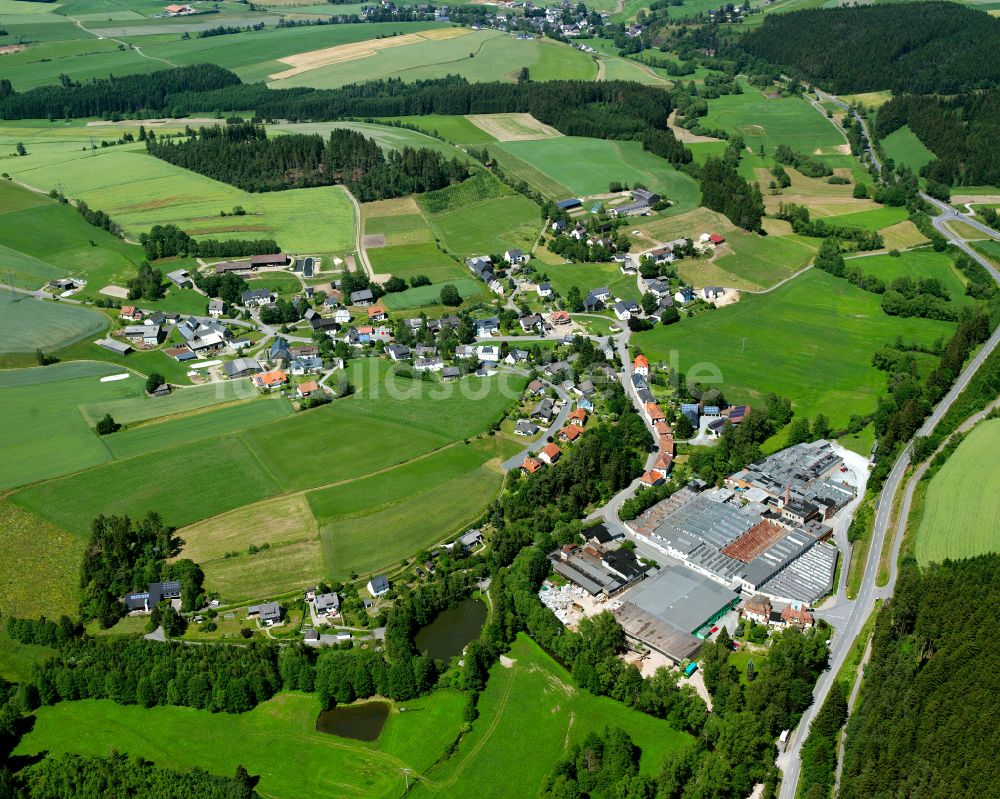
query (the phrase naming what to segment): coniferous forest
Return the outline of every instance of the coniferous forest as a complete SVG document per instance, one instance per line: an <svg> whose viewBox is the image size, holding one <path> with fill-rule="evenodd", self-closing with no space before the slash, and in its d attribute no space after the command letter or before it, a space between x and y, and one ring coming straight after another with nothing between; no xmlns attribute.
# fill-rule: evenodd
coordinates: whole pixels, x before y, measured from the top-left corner
<svg viewBox="0 0 1000 799"><path fill-rule="evenodd" d="M996 85L1000 80L1000 21L983 12L950 2L883 4L808 10L767 16L763 25L740 40L739 46L753 55L838 94L890 89L896 93L952 93Z"/></svg>
<svg viewBox="0 0 1000 799"><path fill-rule="evenodd" d="M263 126L244 122L234 122L225 126L202 127L183 142L147 138L147 151L168 162L252 192L269 191L344 183L362 202L435 190L466 178L469 173L467 167L455 159L447 160L440 153L426 148L383 151L374 140L348 129L333 131L326 142L320 135L282 135L269 138Z"/></svg>
<svg viewBox="0 0 1000 799"><path fill-rule="evenodd" d="M881 609L876 624L871 653L857 705L849 721L840 794L841 799L883 799L905 796L933 799L981 799L998 793L997 753L1000 749L1000 673L995 636L1000 625L1000 555L992 554L971 559L932 565L921 573L913 560L902 566L893 598Z"/></svg>
<svg viewBox="0 0 1000 799"><path fill-rule="evenodd" d="M949 185L987 185L1000 183L1000 149L996 146L1000 138L1000 88L981 92L972 92L947 98L929 96L903 95L893 98L879 109L874 131L877 139L883 138L907 124L926 147L938 156L921 171L930 180Z"/></svg>

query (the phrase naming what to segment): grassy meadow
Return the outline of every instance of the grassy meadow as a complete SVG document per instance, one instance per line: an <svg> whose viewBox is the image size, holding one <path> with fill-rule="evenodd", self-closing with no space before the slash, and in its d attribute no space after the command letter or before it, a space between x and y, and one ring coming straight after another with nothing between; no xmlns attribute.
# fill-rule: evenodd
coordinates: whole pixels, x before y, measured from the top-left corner
<svg viewBox="0 0 1000 799"><path fill-rule="evenodd" d="M964 279L955 266L953 258L945 253L939 253L928 248L904 252L898 257L886 255L873 255L847 259L846 263L858 266L867 274L874 274L889 284L898 277L908 277L914 280L922 278L935 278L939 280L956 306L961 306L972 302L972 298L966 295Z"/></svg>
<svg viewBox="0 0 1000 799"><path fill-rule="evenodd" d="M886 157L893 160L897 164L907 165L915 173L919 173L920 169L936 157L933 152L928 149L908 126L904 125L880 141Z"/></svg>
<svg viewBox="0 0 1000 799"><path fill-rule="evenodd" d="M605 697L597 697L574 686L568 673L522 633L507 654L513 663L508 667L498 662L491 670L489 681L478 702L479 716L453 756L428 771L412 793L417 796L446 795L475 795L515 799L535 794L541 781L569 745L580 741L589 733L611 725L626 729L642 753L639 770L646 774L657 774L665 753L691 745L693 738L672 728L665 722L641 713Z"/></svg>
<svg viewBox="0 0 1000 799"><path fill-rule="evenodd" d="M813 269L766 295L744 295L739 303L671 326L636 335L633 342L652 359L667 361L687 374L689 379L720 386L730 401L759 402L769 390L791 399L796 413L805 417L824 412L835 426L846 423L851 415L871 412L885 387L885 376L870 364L873 352L900 336L907 340L931 344L939 337L948 337L954 325L930 320L889 317L881 310L879 297L857 289L848 282Z"/></svg>
<svg viewBox="0 0 1000 799"><path fill-rule="evenodd" d="M96 337L108 328L108 320L103 314L76 305L43 301L23 295L13 295L5 291L0 296L0 353L26 353L41 348L49 352L61 349L86 337Z"/></svg>
<svg viewBox="0 0 1000 799"><path fill-rule="evenodd" d="M915 553L922 566L949 558L958 559L996 551L1000 546L1000 529L996 522L1000 508L1000 477L995 469L983 468L994 461L1000 441L1000 420L992 419L981 422L970 432L929 483L922 516L916 533Z"/></svg>
<svg viewBox="0 0 1000 799"><path fill-rule="evenodd" d="M136 755L173 769L201 768L213 773L231 775L239 764L260 777L259 792L274 799L312 799L317 796L360 797L394 797L403 793L401 767L422 773L444 754L445 748L459 733L464 696L446 689L405 703L406 713L395 705L379 739L371 744L318 732L315 728L319 708L314 695L284 692L247 713L236 715L169 706L149 708L118 705L107 699L60 703L39 712L33 731L22 739L18 754L73 752L103 756L114 750Z"/></svg>

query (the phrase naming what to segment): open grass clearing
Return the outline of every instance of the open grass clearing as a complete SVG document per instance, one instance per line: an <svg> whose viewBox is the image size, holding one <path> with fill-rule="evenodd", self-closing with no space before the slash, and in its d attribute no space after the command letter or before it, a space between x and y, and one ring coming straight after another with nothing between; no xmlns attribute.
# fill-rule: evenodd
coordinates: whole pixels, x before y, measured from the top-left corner
<svg viewBox="0 0 1000 799"><path fill-rule="evenodd" d="M454 115L431 114L427 115L384 118L387 122L397 121L417 127L450 142L463 145L475 145L491 143L497 141L492 135L471 121L468 116Z"/></svg>
<svg viewBox="0 0 1000 799"><path fill-rule="evenodd" d="M851 414L872 413L878 396L885 391L885 375L871 365L872 354L901 335L904 340L929 344L952 333L955 325L930 320L890 317L881 310L879 297L859 290L846 281L813 269L765 295L744 295L740 303L664 328L636 335L635 344L652 359L673 361L692 380L720 385L729 401L759 403L770 390L790 399L797 414L810 417L824 412L835 427L847 423Z"/></svg>
<svg viewBox="0 0 1000 799"><path fill-rule="evenodd" d="M401 150L405 148L427 148L440 153L448 159L454 158L465 162L471 158L460 149L437 138L405 128L361 122L345 122L324 122L289 124L282 124L270 127L270 130L296 134L319 134L326 140L334 130L352 130L374 140L385 150Z"/></svg>
<svg viewBox="0 0 1000 799"><path fill-rule="evenodd" d="M719 247L710 261L685 259L678 264L678 271L686 279L697 285L707 284L751 288L769 288L803 268L812 260L817 248L813 241L796 235L787 236L763 237L740 230L733 230L726 234L727 242ZM705 272L699 272L702 266L709 265Z"/></svg>
<svg viewBox="0 0 1000 799"><path fill-rule="evenodd" d="M503 114L471 114L466 117L475 126L488 134L490 138L500 142L556 138L562 135L558 130L535 119L530 113L505 113Z"/></svg>
<svg viewBox="0 0 1000 799"><path fill-rule="evenodd" d="M386 565L411 556L414 551L427 547L462 529L477 519L495 498L503 478L499 471L481 467L449 480L438 481L436 485L386 508L361 516L332 521L321 526L320 531L327 576L333 579L347 578L354 574L364 575L373 573Z"/></svg>
<svg viewBox="0 0 1000 799"><path fill-rule="evenodd" d="M229 552L245 552L250 545L296 542L316 537L317 526L304 495L299 494L262 501L179 529L177 535L183 542L181 556L202 564L221 559Z"/></svg>
<svg viewBox="0 0 1000 799"><path fill-rule="evenodd" d="M935 154L926 147L908 125L904 125L882 139L880 143L887 159L892 159L895 164L901 164L910 168L915 174L919 174L920 169L936 158Z"/></svg>
<svg viewBox="0 0 1000 799"><path fill-rule="evenodd" d="M110 413L120 424L129 425L153 419L205 409L213 405L256 398L260 395L247 378L219 382L186 388L176 389L166 396L153 398L143 395L115 401L80 405L80 411L87 423L92 426L106 413Z"/></svg>
<svg viewBox="0 0 1000 799"><path fill-rule="evenodd" d="M426 275L432 282L443 283L455 278L466 277L471 273L462 265L441 251L432 243L390 246L372 249L368 252L368 256L376 273L392 274L407 280L416 275Z"/></svg>
<svg viewBox="0 0 1000 799"><path fill-rule="evenodd" d="M563 756L567 747L582 740L589 732L600 732L607 726L625 729L642 752L640 771L645 774L657 774L665 753L691 745L693 738L672 728L665 722L634 710L606 697L597 697L574 686L568 673L530 639L520 633L507 655L514 662L509 668L498 662L491 670L489 681L479 700L479 717L452 757L428 772L412 792L415 796L444 795L479 795L499 799L520 799L533 794L556 760Z"/></svg>
<svg viewBox="0 0 1000 799"><path fill-rule="evenodd" d="M996 523L1000 510L1000 473L984 466L994 462L1000 442L1000 420L992 419L981 422L970 432L929 483L922 518L918 527L914 549L922 567L948 558L959 559L1000 550L1000 526Z"/></svg>
<svg viewBox="0 0 1000 799"><path fill-rule="evenodd" d="M101 382L100 377L120 373L120 369L105 364L91 363L61 363L45 367L1 373L6 379L0 382L0 403L5 411L4 423L0 430L0 449L5 453L0 463L0 488L9 488L68 473L107 462L111 456L103 441L76 409L79 403L96 404L102 401L117 401L141 396L144 390L143 382L136 375L120 381Z"/></svg>
<svg viewBox="0 0 1000 799"><path fill-rule="evenodd" d="M279 493L278 483L238 435L229 435L123 461L118 461L26 488L13 495L13 502L82 537L86 535L92 519L101 514L128 514L136 519L155 509L170 524L180 527L225 512Z"/></svg>
<svg viewBox="0 0 1000 799"><path fill-rule="evenodd" d="M482 283L470 277L462 277L448 280L445 282L411 288L401 292L386 295L382 301L386 308L392 311L398 311L440 305L440 295L444 285L450 284L455 286L463 300L475 299L483 297L486 289Z"/></svg>
<svg viewBox="0 0 1000 799"><path fill-rule="evenodd" d="M566 297L571 287L575 285L580 289L582 296L586 296L589 290L606 285L615 297L625 300L639 301L640 296L635 277L623 275L617 264L592 263L580 264L567 263L545 267L542 271L546 274L553 289L562 297Z"/></svg>
<svg viewBox="0 0 1000 799"><path fill-rule="evenodd" d="M498 145L488 147L491 157L505 172L525 182L532 189L549 199L564 198L571 195L572 191L553 177Z"/></svg>
<svg viewBox="0 0 1000 799"><path fill-rule="evenodd" d="M314 728L320 707L312 694L282 693L245 714L212 713L185 707L162 706L149 709L118 705L109 700L66 701L42 710L31 733L21 740L18 754L74 752L99 756L120 750L174 769L202 768L216 774L231 776L239 764L261 779L257 790L274 799L314 799L318 796L357 797L396 797L402 789L399 769L405 766L419 773L431 767L457 735L465 697L458 692L444 690L407 702L405 714L395 706L378 741L369 744L319 732Z"/></svg>
<svg viewBox="0 0 1000 799"><path fill-rule="evenodd" d="M900 250L925 244L928 240L916 227L911 221L907 220L884 228L879 231L887 248Z"/></svg>
<svg viewBox="0 0 1000 799"><path fill-rule="evenodd" d="M458 209L441 214L431 215L428 220L431 228L446 249L464 257L484 253L501 253L513 246L529 252L541 229L539 207L521 194L482 200L466 209Z"/></svg>
<svg viewBox="0 0 1000 799"><path fill-rule="evenodd" d="M0 353L33 352L40 348L48 352L63 348L86 337L96 337L108 327L107 319L104 315L79 306L56 302L46 302L30 297L2 292L0 296Z"/></svg>
<svg viewBox="0 0 1000 799"><path fill-rule="evenodd" d="M290 401L281 396L238 403L141 425L135 428L123 430L105 437L103 441L114 458L119 459L133 457L168 449L266 424L291 415L293 411Z"/></svg>
<svg viewBox="0 0 1000 799"><path fill-rule="evenodd" d="M253 555L244 550L234 557L219 559L201 564L205 575L205 590L218 592L223 604L231 604L277 595L316 584L324 575L321 542L314 536L306 540L273 544Z"/></svg>
<svg viewBox="0 0 1000 799"><path fill-rule="evenodd" d="M908 212L905 208L899 207L883 206L878 208L839 215L824 217L823 221L831 225L841 227L855 227L873 231L877 231L904 221L908 219Z"/></svg>
<svg viewBox="0 0 1000 799"><path fill-rule="evenodd" d="M61 128L55 136L46 128L36 128L34 140L26 139L29 155L5 161L4 169L17 179L44 191L60 185L66 195L110 214L133 238L157 224L175 224L196 238L275 238L283 249L327 255L354 249L354 222L352 205L340 185L252 194L149 156L141 145L122 145L93 151L80 149L90 141L90 133L82 124L75 128ZM67 215L76 216L85 234L73 232L75 262L67 262L68 271L87 269L85 254L91 249L90 259L107 259L100 248L91 248L87 239L99 240L101 231L88 225L71 210L52 204L51 211L61 210L64 215L44 226L34 209L0 216L0 231L8 227L30 231L57 230L56 244L70 233ZM137 261L121 256L117 269L89 275L94 290L111 283L122 284ZM14 146L23 133L0 125L0 148ZM4 244L50 262L45 253L5 238ZM119 241L116 247L141 260L141 249ZM239 205L246 209L246 215L221 217L220 213ZM31 225L16 217L23 213L31 214Z"/></svg>
<svg viewBox="0 0 1000 799"><path fill-rule="evenodd" d="M63 614L74 616L78 609L79 562L83 554L84 542L74 535L5 499L0 501L0 545L4 554L0 561L0 613L13 616L36 618L41 615L56 619ZM13 643L0 638L0 651L6 651Z"/></svg>
<svg viewBox="0 0 1000 799"><path fill-rule="evenodd" d="M565 187L575 194L586 195L606 193L610 182L616 181L631 185L638 182L676 203L670 212L679 214L698 206L700 192L696 182L685 174L674 169L664 160L644 150L638 142L609 140L564 136L546 140L504 142L498 146Z"/></svg>
<svg viewBox="0 0 1000 799"><path fill-rule="evenodd" d="M966 295L964 280L954 264L954 259L947 254L936 252L930 249L902 252L897 258L887 255L873 255L847 259L846 263L858 266L867 274L876 275L888 284L900 277L907 277L916 280L923 278L935 278L939 280L956 306L963 306L973 301Z"/></svg>

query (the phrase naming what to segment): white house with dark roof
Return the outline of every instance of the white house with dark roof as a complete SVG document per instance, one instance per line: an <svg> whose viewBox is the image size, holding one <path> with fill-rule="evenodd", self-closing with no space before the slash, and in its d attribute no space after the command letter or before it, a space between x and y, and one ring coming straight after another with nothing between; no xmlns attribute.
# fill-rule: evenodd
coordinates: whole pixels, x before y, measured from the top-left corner
<svg viewBox="0 0 1000 799"><path fill-rule="evenodd" d="M374 597L379 597L390 591L390 585L386 575L378 575L371 578L368 582L366 587L369 593Z"/></svg>

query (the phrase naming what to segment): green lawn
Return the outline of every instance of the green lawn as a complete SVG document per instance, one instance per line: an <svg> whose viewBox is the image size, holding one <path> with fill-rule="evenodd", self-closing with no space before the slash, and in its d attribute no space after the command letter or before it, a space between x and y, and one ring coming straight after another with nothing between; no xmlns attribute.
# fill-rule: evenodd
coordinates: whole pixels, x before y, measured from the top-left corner
<svg viewBox="0 0 1000 799"><path fill-rule="evenodd" d="M643 150L638 142L595 139L583 137L564 136L550 139L506 142L496 145L576 194L588 195L608 192L608 183L615 181L631 185L637 182L675 202L672 213L680 213L697 207L700 195L697 184L692 178L672 168L665 160Z"/></svg>
<svg viewBox="0 0 1000 799"><path fill-rule="evenodd" d="M1000 473L986 465L995 463L997 450L1000 445L1000 420L993 419L982 422L973 429L932 479L928 487L923 514L916 535L915 550L918 560L925 566L932 562L941 562L947 558L958 559L997 551L1000 547L1000 526L997 521L1000 510Z"/></svg>
<svg viewBox="0 0 1000 799"><path fill-rule="evenodd" d="M617 264L589 263L585 264L565 264L538 266L541 272L548 276L548 281L556 292L565 298L570 288L575 285L580 289L582 296L586 296L589 290L603 286L607 286L614 296L639 301L640 295L635 276L624 276Z"/></svg>
<svg viewBox="0 0 1000 799"><path fill-rule="evenodd" d="M510 669L498 663L491 669L489 683L479 699L479 717L452 757L426 773L413 792L416 796L481 796L493 799L521 799L535 794L542 780L569 745L581 741L587 734L613 725L625 729L642 752L640 771L652 775L658 773L665 753L692 744L693 738L670 727L666 722L628 708L609 698L597 697L574 686L568 673L526 636L520 634L507 655L515 661Z"/></svg>
<svg viewBox="0 0 1000 799"><path fill-rule="evenodd" d="M891 159L897 164L907 165L915 173L919 173L920 169L936 157L933 152L928 149L908 126L904 125L880 141L886 157Z"/></svg>
<svg viewBox="0 0 1000 799"><path fill-rule="evenodd" d="M271 126L270 130L290 133L307 134L318 134L327 140L334 130L352 130L374 140L385 150L401 150L406 147L431 149L440 153L448 159L454 158L463 161L470 161L470 156L460 149L435 137L402 127L360 122L317 122L315 123L283 124Z"/></svg>
<svg viewBox="0 0 1000 799"><path fill-rule="evenodd" d="M464 145L478 145L490 143L495 141L494 137L484 131L464 116L431 114L420 116L406 116L390 118L385 118L385 121L397 120L420 128L449 141Z"/></svg>
<svg viewBox="0 0 1000 799"><path fill-rule="evenodd" d="M498 143L488 148L490 155L505 172L527 183L530 188L547 198L552 199L564 198L571 195L572 191L553 177L525 160L516 156L502 145Z"/></svg>
<svg viewBox="0 0 1000 799"><path fill-rule="evenodd" d="M870 364L873 352L898 337L930 344L952 332L954 325L929 320L889 317L882 312L879 297L857 289L846 281L813 269L767 295L746 295L735 305L635 336L634 343L650 357L666 361L675 355L678 368L692 380L721 385L729 401L759 403L769 390L791 399L797 413L807 417L824 412L835 426L846 423L851 415L872 412L878 396L885 392L885 376Z"/></svg>
<svg viewBox="0 0 1000 799"><path fill-rule="evenodd" d="M142 395L122 400L80 405L79 409L85 420L92 426L106 413L110 413L120 423L128 425L152 419L204 409L216 404L256 398L260 394L252 385L249 379L240 379L177 389L167 396L152 398Z"/></svg>
<svg viewBox="0 0 1000 799"><path fill-rule="evenodd" d="M216 774L231 775L240 764L259 777L260 794L277 799L313 799L320 796L355 797L396 797L403 791L401 768L408 767L419 774L429 768L457 735L465 698L458 692L444 690L405 703L406 713L395 707L379 739L371 744L337 737L314 730L319 707L313 695L283 692L248 713L238 715L167 706L148 708L117 705L109 700L65 702L40 710L33 730L21 740L18 754L74 752L101 756L116 751L137 755L172 769L201 768Z"/></svg>
<svg viewBox="0 0 1000 799"><path fill-rule="evenodd" d="M679 273L696 286L720 284L724 286L763 288L771 286L807 265L812 259L816 250L815 241L796 236L771 236L763 237L740 230L725 232L729 252L717 256L704 277L699 271L705 265L705 261L684 259L677 264Z"/></svg>
<svg viewBox="0 0 1000 799"><path fill-rule="evenodd" d="M108 320L104 315L80 306L59 302L46 302L23 295L12 295L6 290L0 293L0 353L32 353L39 348L49 352L61 349L86 337L98 337L108 326Z"/></svg>

